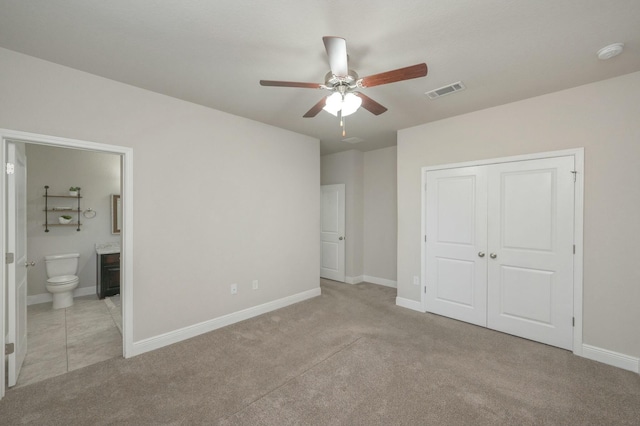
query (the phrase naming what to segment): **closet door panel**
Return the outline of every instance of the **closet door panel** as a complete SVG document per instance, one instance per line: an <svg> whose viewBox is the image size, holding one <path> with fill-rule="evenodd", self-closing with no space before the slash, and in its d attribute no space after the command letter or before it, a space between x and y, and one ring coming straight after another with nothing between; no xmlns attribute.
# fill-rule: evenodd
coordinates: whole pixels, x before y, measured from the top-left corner
<svg viewBox="0 0 640 426"><path fill-rule="evenodd" d="M486 251L486 174L483 167L471 167L427 172L426 207L426 307L427 311L479 325L486 326L486 258L477 255Z"/></svg>
<svg viewBox="0 0 640 426"><path fill-rule="evenodd" d="M491 165L488 171L488 314L487 321L490 328L567 349L572 349L573 283L573 206L574 198L573 157L553 158Z"/></svg>

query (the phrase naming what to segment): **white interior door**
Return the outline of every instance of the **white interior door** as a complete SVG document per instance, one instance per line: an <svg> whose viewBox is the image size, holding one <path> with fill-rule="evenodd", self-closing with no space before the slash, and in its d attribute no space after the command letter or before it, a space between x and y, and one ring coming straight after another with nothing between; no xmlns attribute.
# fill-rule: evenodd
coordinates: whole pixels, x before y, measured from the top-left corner
<svg viewBox="0 0 640 426"><path fill-rule="evenodd" d="M27 266L26 233L26 159L24 143L7 143L7 160L14 165L14 173L7 176L7 253L14 253L14 261L7 266L7 331L5 343L14 344L14 352L7 357L7 380L10 387L16 384L21 367L27 352Z"/></svg>
<svg viewBox="0 0 640 426"><path fill-rule="evenodd" d="M426 268L426 310L435 313L479 325L486 326L487 319L486 314L487 265L485 255L487 240L486 169L482 167L467 167L463 168L442 170L427 173L426 210L426 251L427 255Z"/></svg>
<svg viewBox="0 0 640 426"><path fill-rule="evenodd" d="M489 194L488 203L489 232L488 287L488 327L497 330L567 349L573 349L573 282L574 176L574 158L570 156L492 165L489 170L488 181Z"/></svg>
<svg viewBox="0 0 640 426"><path fill-rule="evenodd" d="M345 282L345 184L336 184L334 185L322 185L321 190L321 253L320 276L329 279L342 282Z"/></svg>

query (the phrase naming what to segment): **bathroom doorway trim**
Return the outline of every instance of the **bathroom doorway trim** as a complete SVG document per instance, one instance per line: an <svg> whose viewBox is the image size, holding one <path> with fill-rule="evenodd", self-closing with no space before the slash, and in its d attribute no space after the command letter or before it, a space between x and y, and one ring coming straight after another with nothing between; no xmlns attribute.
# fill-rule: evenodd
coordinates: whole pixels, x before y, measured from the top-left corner
<svg viewBox="0 0 640 426"><path fill-rule="evenodd" d="M135 355L133 351L133 148L52 136L5 129L0 129L0 156L3 171L0 175L0 186L4 195L7 182L7 162L6 157L7 145L9 141L83 150L120 155L121 161L121 178L122 190L121 197L123 209L122 214L123 220L121 238L121 291L123 311L123 357L128 358ZM6 282L7 275L6 260L6 229L7 223L6 206L6 196L2 195L0 199L0 221L3 230L0 234L0 255L3 260L0 264L0 275L1 279L0 292L0 348L5 348ZM4 366L0 370L0 399L5 395L5 376L6 372Z"/></svg>

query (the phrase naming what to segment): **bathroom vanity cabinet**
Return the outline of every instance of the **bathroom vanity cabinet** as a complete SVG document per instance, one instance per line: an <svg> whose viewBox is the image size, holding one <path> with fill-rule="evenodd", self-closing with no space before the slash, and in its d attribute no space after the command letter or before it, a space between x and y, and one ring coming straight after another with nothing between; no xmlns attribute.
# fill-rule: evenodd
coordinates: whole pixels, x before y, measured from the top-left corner
<svg viewBox="0 0 640 426"><path fill-rule="evenodd" d="M120 293L120 253L110 253L108 254L97 254L97 294L100 299L118 294Z"/></svg>

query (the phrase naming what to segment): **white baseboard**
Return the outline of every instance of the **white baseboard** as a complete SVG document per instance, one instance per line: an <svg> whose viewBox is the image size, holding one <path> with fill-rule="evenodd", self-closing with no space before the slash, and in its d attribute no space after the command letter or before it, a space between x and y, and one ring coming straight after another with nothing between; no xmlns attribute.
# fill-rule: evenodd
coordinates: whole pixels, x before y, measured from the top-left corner
<svg viewBox="0 0 640 426"><path fill-rule="evenodd" d="M371 283L385 286L390 287L397 288L397 282L391 280L365 275L361 275L353 277L347 276L345 278L345 283L350 284L357 284L363 282L367 282Z"/></svg>
<svg viewBox="0 0 640 426"><path fill-rule="evenodd" d="M345 283L350 284L357 284L363 282L364 280L362 275L354 277L345 276Z"/></svg>
<svg viewBox="0 0 640 426"><path fill-rule="evenodd" d="M640 373L640 358L634 357L608 350L585 344L582 344L582 357L610 365L637 373Z"/></svg>
<svg viewBox="0 0 640 426"><path fill-rule="evenodd" d="M85 287L77 288L74 292L74 297L79 297L91 295L97 295L97 292L95 286L91 287Z"/></svg>
<svg viewBox="0 0 640 426"><path fill-rule="evenodd" d="M132 353L128 357L135 356L173 344L247 319L260 315L321 295L320 287L260 305L229 314L193 325L139 341L133 342Z"/></svg>
<svg viewBox="0 0 640 426"><path fill-rule="evenodd" d="M363 281L388 287L397 288L397 281L390 280L366 275L363 275Z"/></svg>
<svg viewBox="0 0 640 426"><path fill-rule="evenodd" d="M52 302L53 298L51 293L45 293L29 296L27 296L27 306L32 305L50 302ZM81 287L74 290L73 294L74 298L79 297L96 294L96 290L95 287Z"/></svg>
<svg viewBox="0 0 640 426"><path fill-rule="evenodd" d="M421 302L399 297L396 297L396 305L405 308L424 313L424 311L422 308Z"/></svg>
<svg viewBox="0 0 640 426"><path fill-rule="evenodd" d="M32 305L50 302L52 301L52 294L48 293L43 293L45 294L39 294L35 295L27 296L27 306Z"/></svg>

